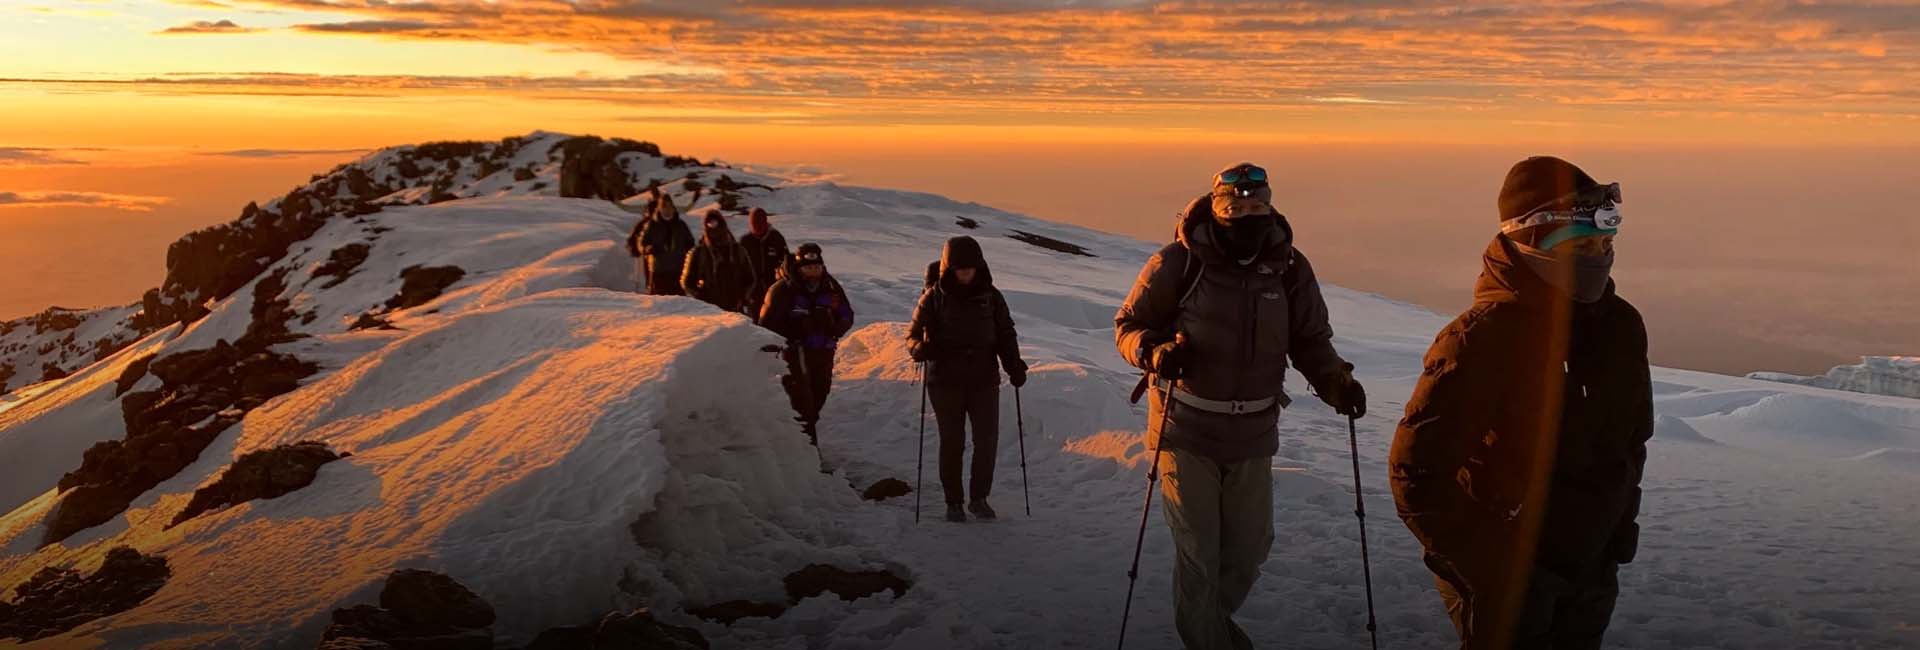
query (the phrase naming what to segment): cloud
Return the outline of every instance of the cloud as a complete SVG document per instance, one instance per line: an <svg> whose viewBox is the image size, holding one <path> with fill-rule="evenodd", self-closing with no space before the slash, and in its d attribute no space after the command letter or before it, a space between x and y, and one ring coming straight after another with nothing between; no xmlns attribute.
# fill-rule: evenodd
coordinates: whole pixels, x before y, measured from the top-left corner
<svg viewBox="0 0 1920 650"><path fill-rule="evenodd" d="M60 165L85 165L83 161L62 157L57 150L48 148L18 147L0 147L0 166L37 166Z"/></svg>
<svg viewBox="0 0 1920 650"><path fill-rule="evenodd" d="M246 158L274 158L293 157L313 155L326 155L360 153L368 151L367 149L244 149L214 152L203 152L198 155Z"/></svg>
<svg viewBox="0 0 1920 650"><path fill-rule="evenodd" d="M172 202L171 197L118 194L80 191L0 191L0 208L15 207L89 207L141 212L150 212L153 208Z"/></svg>
<svg viewBox="0 0 1920 650"><path fill-rule="evenodd" d="M449 28L458 27L458 24L446 24L407 20L364 20L344 22L303 24L294 25L292 29L309 32L367 34L387 34L417 32L426 32L433 37L455 37L454 33L445 31Z"/></svg>
<svg viewBox="0 0 1920 650"><path fill-rule="evenodd" d="M218 34L247 33L254 32L258 30L241 26L229 19L223 19L218 21L198 21L165 29L156 33L165 34Z"/></svg>

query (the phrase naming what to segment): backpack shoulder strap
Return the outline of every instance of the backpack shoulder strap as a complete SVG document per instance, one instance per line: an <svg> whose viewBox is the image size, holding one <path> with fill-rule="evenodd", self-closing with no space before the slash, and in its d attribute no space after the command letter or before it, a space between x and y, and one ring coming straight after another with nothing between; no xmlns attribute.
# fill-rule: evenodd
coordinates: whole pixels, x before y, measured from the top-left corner
<svg viewBox="0 0 1920 650"><path fill-rule="evenodd" d="M1205 263L1196 261L1195 255L1182 243L1178 248L1184 255L1179 297L1175 306L1176 319L1187 301L1198 286L1204 271Z"/></svg>

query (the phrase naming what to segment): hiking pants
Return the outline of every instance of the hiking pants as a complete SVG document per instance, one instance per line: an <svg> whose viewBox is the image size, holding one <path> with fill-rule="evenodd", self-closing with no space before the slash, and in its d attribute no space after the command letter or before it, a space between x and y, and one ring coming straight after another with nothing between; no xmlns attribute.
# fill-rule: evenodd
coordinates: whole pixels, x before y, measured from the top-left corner
<svg viewBox="0 0 1920 650"><path fill-rule="evenodd" d="M1534 567L1522 588L1512 581L1496 576L1471 576L1440 557L1429 554L1427 562L1436 575L1436 585L1461 641L1461 650L1599 650L1619 592L1617 579L1618 565L1610 560L1583 573L1574 581L1544 568ZM1500 594L1502 584L1513 584L1524 593ZM1503 635L1500 627L1511 631Z"/></svg>
<svg viewBox="0 0 1920 650"><path fill-rule="evenodd" d="M1174 541L1176 556L1173 578L1176 629L1187 650L1246 650L1254 647L1248 636L1232 619L1232 614L1245 602L1271 549L1273 534L1271 457L1262 456L1226 464L1184 449L1163 449L1160 463L1164 501L1163 512Z"/></svg>
<svg viewBox="0 0 1920 650"><path fill-rule="evenodd" d="M817 422L831 388L835 350L830 348L825 349L807 348L796 342L790 342L784 355L788 365L788 374L782 378L782 383L797 414L810 427Z"/></svg>
<svg viewBox="0 0 1920 650"><path fill-rule="evenodd" d="M940 442L939 473L947 504L962 504L969 494L962 482L962 460L966 450L966 437L970 420L973 443L970 490L971 500L985 500L991 492L997 454L998 416L998 382L988 386L969 387L962 384L928 384L928 391L935 413Z"/></svg>

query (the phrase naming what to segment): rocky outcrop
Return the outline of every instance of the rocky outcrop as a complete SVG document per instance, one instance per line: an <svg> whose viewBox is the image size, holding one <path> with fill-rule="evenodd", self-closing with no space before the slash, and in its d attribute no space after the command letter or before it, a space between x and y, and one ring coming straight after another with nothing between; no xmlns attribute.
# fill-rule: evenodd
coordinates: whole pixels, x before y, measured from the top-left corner
<svg viewBox="0 0 1920 650"><path fill-rule="evenodd" d="M343 246L330 252L328 260L315 270L312 279L329 278L320 288L324 289L333 288L346 280L369 256L372 247L365 243L355 243Z"/></svg>
<svg viewBox="0 0 1920 650"><path fill-rule="evenodd" d="M640 193L640 188L636 188L630 175L619 163L620 154L635 152L655 157L661 157L660 148L652 143L621 139L604 140L597 137L588 136L569 139L559 144L563 157L559 179L560 196L567 198L594 198L617 201Z"/></svg>
<svg viewBox="0 0 1920 650"><path fill-rule="evenodd" d="M491 650L493 643L490 627L496 618L493 608L476 594L447 575L422 570L399 570L390 574L380 594L378 607L365 604L334 611L331 625L323 634L322 649L335 650L351 648L389 648L396 650Z"/></svg>
<svg viewBox="0 0 1920 650"><path fill-rule="evenodd" d="M862 499L877 501L908 495L912 493L912 487L899 479L887 478L876 482L868 487L862 494Z"/></svg>
<svg viewBox="0 0 1920 650"><path fill-rule="evenodd" d="M1015 229L1009 237L1026 243L1053 251L1088 257L1095 257L1097 256L1082 246L1045 236Z"/></svg>
<svg viewBox="0 0 1920 650"><path fill-rule="evenodd" d="M258 499L270 499L285 495L311 484L321 466L347 456L331 451L324 443L308 441L251 452L241 456L214 482L196 490L186 507L176 515L168 527L176 526L205 512Z"/></svg>
<svg viewBox="0 0 1920 650"><path fill-rule="evenodd" d="M543 632L524 650L709 650L709 643L697 630L661 623L646 608L634 611L610 613L595 625L555 628Z"/></svg>
<svg viewBox="0 0 1920 650"><path fill-rule="evenodd" d="M11 638L29 642L61 634L88 622L133 608L161 589L172 573L162 557L144 555L124 545L108 551L100 568L90 575L83 576L71 568L44 567L15 589L16 598L12 603L0 602L0 640Z"/></svg>
<svg viewBox="0 0 1920 650"><path fill-rule="evenodd" d="M459 281L466 274L463 269L453 266L427 267L417 265L404 268L401 275L402 289L384 304L390 310L401 310L420 306L438 297L446 288Z"/></svg>
<svg viewBox="0 0 1920 650"><path fill-rule="evenodd" d="M116 389L114 394L116 398L121 396L129 390L148 374L149 366L156 355L148 354L135 360L125 367L116 380Z"/></svg>
<svg viewBox="0 0 1920 650"><path fill-rule="evenodd" d="M784 581L790 603L797 603L804 599L830 592L849 602L885 591L892 591L896 598L903 596L911 585L905 580L885 570L849 571L829 565L814 564L788 575Z"/></svg>

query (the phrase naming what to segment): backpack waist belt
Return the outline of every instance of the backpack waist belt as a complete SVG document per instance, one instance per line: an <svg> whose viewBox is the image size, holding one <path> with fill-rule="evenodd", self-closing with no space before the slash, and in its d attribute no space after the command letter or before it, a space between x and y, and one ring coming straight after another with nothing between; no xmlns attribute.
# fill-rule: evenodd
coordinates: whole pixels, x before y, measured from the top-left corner
<svg viewBox="0 0 1920 650"><path fill-rule="evenodd" d="M1155 387L1166 392L1175 401L1200 410L1220 414L1238 415L1263 412L1277 405L1284 407L1287 402L1281 395L1248 401L1214 400L1200 397L1173 387L1172 382L1156 378L1154 383Z"/></svg>

